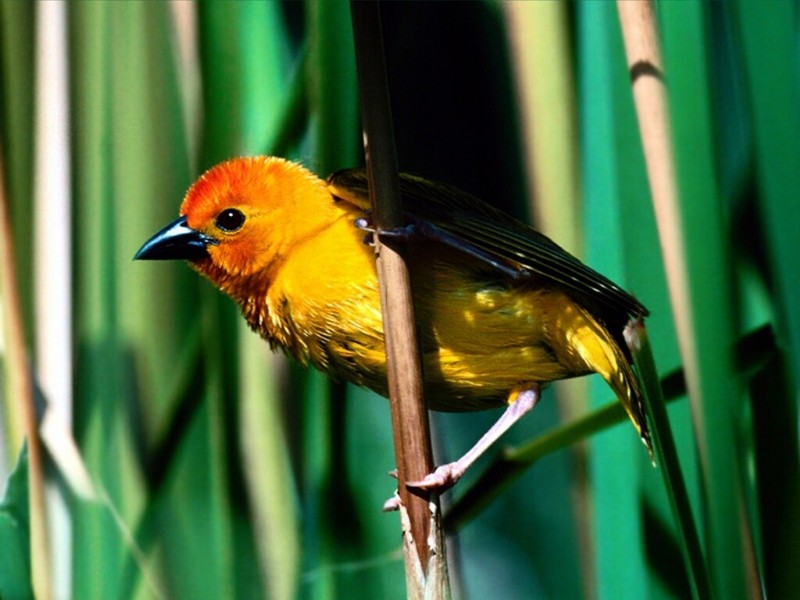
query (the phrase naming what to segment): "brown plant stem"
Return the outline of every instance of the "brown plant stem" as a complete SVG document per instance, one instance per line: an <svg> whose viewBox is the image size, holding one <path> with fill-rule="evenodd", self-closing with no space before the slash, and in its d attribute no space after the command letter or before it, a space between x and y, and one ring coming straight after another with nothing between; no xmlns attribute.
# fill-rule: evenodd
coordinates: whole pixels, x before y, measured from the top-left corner
<svg viewBox="0 0 800 600"><path fill-rule="evenodd" d="M403 482L421 479L433 470L433 465L428 416L423 394L423 380L417 340L409 273L403 243L382 240L376 233L375 241L386 350L387 372L402 516L407 512L409 543L404 544L408 593L411 598L430 584L425 582L434 558L441 567L444 559L437 497L426 492L411 489ZM371 2L351 2L365 150L374 225L378 232L399 228L404 224L397 172L397 163L385 67L378 3ZM442 588L436 584L437 576L429 582L446 595L446 574ZM420 574L423 580L422 586L417 586ZM447 572L438 568L437 573Z"/></svg>

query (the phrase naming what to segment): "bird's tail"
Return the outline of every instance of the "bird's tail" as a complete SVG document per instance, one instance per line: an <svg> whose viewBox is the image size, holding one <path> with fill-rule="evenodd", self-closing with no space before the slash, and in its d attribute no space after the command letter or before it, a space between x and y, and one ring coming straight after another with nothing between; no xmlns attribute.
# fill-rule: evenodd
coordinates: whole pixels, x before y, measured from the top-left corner
<svg viewBox="0 0 800 600"><path fill-rule="evenodd" d="M582 362L584 367L602 376L615 393L625 410L652 458L653 452L640 386L627 354L620 345L621 331L619 338L615 338L589 311L575 303L563 304L557 323L561 333L567 337L568 342L567 346L573 355L570 359Z"/></svg>

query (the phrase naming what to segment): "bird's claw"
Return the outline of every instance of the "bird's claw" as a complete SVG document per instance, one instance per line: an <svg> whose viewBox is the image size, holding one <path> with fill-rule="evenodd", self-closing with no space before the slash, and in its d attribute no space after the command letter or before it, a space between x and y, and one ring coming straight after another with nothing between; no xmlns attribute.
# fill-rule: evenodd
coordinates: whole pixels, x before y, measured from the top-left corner
<svg viewBox="0 0 800 600"><path fill-rule="evenodd" d="M408 241L416 232L416 227L412 224L410 224L392 229L381 230L377 230L372 221L371 214L357 218L354 223L357 228L370 234L364 237L364 243L368 245L373 245L373 236L376 232L383 239L390 239L402 241Z"/></svg>
<svg viewBox="0 0 800 600"><path fill-rule="evenodd" d="M439 492L445 491L456 484L464 474L465 470L458 462L453 462L437 467L435 471L427 475L422 480L406 482L406 485L410 487Z"/></svg>
<svg viewBox="0 0 800 600"><path fill-rule="evenodd" d="M407 482L406 486L428 491L443 492L456 484L464 474L465 468L457 461L437 467L435 471L427 475L421 480ZM382 505L382 512L390 512L399 510L401 503L399 494L395 491L395 495L390 498ZM397 478L397 470L389 472L391 476Z"/></svg>

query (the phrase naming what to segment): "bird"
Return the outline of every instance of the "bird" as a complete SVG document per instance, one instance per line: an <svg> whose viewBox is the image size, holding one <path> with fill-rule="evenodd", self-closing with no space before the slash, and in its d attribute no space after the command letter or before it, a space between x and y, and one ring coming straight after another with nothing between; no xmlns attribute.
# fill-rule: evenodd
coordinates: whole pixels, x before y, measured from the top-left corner
<svg viewBox="0 0 800 600"><path fill-rule="evenodd" d="M232 158L205 171L188 190L177 217L147 240L133 258L141 260L183 260L236 302L250 327L275 347L339 380L346 380L387 396L386 361L373 235L399 237L405 240L424 377L424 396L429 410L460 412L506 407L499 419L464 456L407 485L430 490L447 490L501 435L539 402L543 388L552 381L597 373L610 385L652 458L652 446L640 389L623 333L628 323L641 322L650 313L639 301L536 230L478 198L455 187L406 173L398 176L405 226L393 231L374 231L366 171L358 168L337 171L324 180L298 163L270 155Z"/></svg>

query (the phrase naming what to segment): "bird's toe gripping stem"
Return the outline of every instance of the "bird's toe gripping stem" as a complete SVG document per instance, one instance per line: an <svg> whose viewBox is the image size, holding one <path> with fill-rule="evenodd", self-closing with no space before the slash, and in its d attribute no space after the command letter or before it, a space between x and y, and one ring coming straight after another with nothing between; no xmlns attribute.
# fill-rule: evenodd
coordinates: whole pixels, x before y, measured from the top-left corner
<svg viewBox="0 0 800 600"><path fill-rule="evenodd" d="M410 224L397 228L386 230L377 230L373 223L371 212L367 212L365 216L357 218L354 223L357 228L368 233L363 240L366 245L374 246L374 236L376 233L383 239L387 239L402 241L407 241L413 237L417 232L414 224Z"/></svg>

